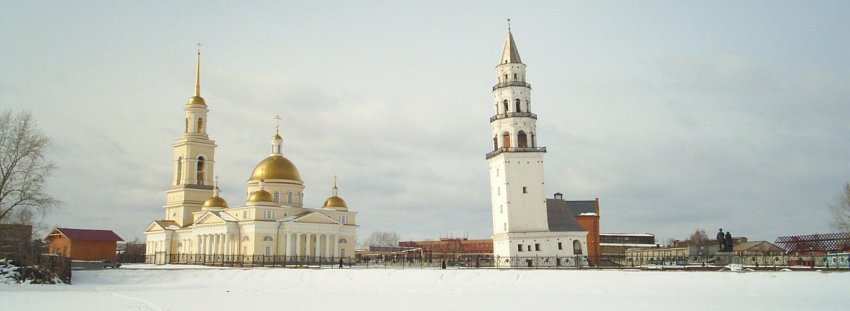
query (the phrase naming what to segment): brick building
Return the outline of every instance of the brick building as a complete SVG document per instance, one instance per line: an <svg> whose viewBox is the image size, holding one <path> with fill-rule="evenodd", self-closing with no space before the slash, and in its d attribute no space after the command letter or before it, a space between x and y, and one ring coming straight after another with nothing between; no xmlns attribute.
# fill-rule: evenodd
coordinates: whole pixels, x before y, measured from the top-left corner
<svg viewBox="0 0 850 311"><path fill-rule="evenodd" d="M115 260L117 243L124 240L111 230L74 229L70 228L55 228L46 238L48 245L48 252L52 254L56 254L68 257L74 260Z"/></svg>
<svg viewBox="0 0 850 311"><path fill-rule="evenodd" d="M592 265L597 265L600 261L600 233L599 229L600 221L600 206L599 199L592 200L570 201L564 200L562 193L555 193L553 199L546 199L546 205L549 217L549 222L552 223L556 221L553 217L558 217L555 215L563 215L566 217L574 216L576 222L587 232L586 240L587 250L586 256Z"/></svg>
<svg viewBox="0 0 850 311"><path fill-rule="evenodd" d="M482 256L491 257L493 254L493 241L490 239L470 240L466 238L441 238L440 240L432 241L405 241L399 242L399 247L420 248L421 256L428 259L442 258L449 259L455 259L472 256Z"/></svg>

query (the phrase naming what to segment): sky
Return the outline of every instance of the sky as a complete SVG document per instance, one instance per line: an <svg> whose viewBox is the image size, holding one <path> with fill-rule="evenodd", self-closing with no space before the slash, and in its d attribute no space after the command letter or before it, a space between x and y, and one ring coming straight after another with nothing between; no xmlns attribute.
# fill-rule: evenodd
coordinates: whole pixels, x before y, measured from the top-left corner
<svg viewBox="0 0 850 311"><path fill-rule="evenodd" d="M0 110L30 111L51 141L50 157L57 165L48 190L63 203L43 220L50 226L111 229L127 240L144 239L142 232L151 221L164 218L165 193L172 175L172 143L182 135L183 107L193 91L196 42L202 42L201 92L209 107L208 134L218 144L215 161L223 196L232 206L244 203L245 183L255 165L268 155L275 114L280 114L285 156L296 164L305 183L306 207L319 207L330 194L334 175L339 176L340 194L357 213L360 239L375 231L395 231L404 239L435 239L446 235L488 239L492 231L486 154L491 148L489 117L493 114L491 89L507 31L508 18L531 85L540 146L547 146L544 171L547 196L562 191L566 200L601 200L601 232L655 233L660 243L669 238L684 239L698 227L711 233L721 228L754 240L775 240L777 236L829 232L829 208L850 178L850 1L522 1L277 1L242 3L222 1L0 1Z"/></svg>

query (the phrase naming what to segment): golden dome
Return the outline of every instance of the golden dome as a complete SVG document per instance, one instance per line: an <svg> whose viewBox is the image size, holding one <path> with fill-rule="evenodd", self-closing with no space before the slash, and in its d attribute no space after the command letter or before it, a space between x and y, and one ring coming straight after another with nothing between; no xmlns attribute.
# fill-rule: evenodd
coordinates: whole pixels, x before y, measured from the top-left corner
<svg viewBox="0 0 850 311"><path fill-rule="evenodd" d="M252 192L248 199L248 202L273 202L273 198L272 194L265 190L261 190L263 189Z"/></svg>
<svg viewBox="0 0 850 311"><path fill-rule="evenodd" d="M345 201L340 197L337 196L332 196L325 200L323 207L326 208L338 208L347 209L347 205Z"/></svg>
<svg viewBox="0 0 850 311"><path fill-rule="evenodd" d="M190 98L187 103L187 106L195 105L206 106L205 101L202 97L198 96L194 96Z"/></svg>
<svg viewBox="0 0 850 311"><path fill-rule="evenodd" d="M259 180L263 179L268 180L280 179L287 180L292 180L302 182L299 171L293 163L281 155L272 155L263 160L255 167L249 180Z"/></svg>
<svg viewBox="0 0 850 311"><path fill-rule="evenodd" d="M214 196L209 198L204 202L203 207L214 207L227 208L228 206L226 201L222 198L217 196Z"/></svg>
<svg viewBox="0 0 850 311"><path fill-rule="evenodd" d="M282 140L282 137L277 133L271 138L274 140Z"/></svg>

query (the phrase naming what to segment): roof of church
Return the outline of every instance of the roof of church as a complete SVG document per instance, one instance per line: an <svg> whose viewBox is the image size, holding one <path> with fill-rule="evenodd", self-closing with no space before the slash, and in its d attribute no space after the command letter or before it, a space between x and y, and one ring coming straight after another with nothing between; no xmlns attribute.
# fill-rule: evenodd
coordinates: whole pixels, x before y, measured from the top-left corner
<svg viewBox="0 0 850 311"><path fill-rule="evenodd" d="M567 201L555 199L547 199L546 202L548 226L549 226L549 231L553 232L576 231L588 231L580 225L579 225L575 218L576 212L568 202L584 202L582 201ZM595 213L595 206L593 210Z"/></svg>
<svg viewBox="0 0 850 311"><path fill-rule="evenodd" d="M522 63L512 34L509 30L506 38L502 56L499 64L510 63Z"/></svg>

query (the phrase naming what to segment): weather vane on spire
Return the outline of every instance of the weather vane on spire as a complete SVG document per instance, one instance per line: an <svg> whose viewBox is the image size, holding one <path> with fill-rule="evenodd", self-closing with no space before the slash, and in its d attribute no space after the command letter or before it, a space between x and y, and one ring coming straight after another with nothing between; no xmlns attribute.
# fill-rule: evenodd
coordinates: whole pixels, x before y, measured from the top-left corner
<svg viewBox="0 0 850 311"><path fill-rule="evenodd" d="M337 180L337 176L335 174L334 179L334 185L332 189L332 194L333 196L337 196L338 194Z"/></svg>
<svg viewBox="0 0 850 311"><path fill-rule="evenodd" d="M511 29L510 18L507 18L508 30L510 31Z"/></svg>
<svg viewBox="0 0 850 311"><path fill-rule="evenodd" d="M197 54L200 54L200 51L202 46L201 42L199 42L195 45L197 45Z"/></svg>

